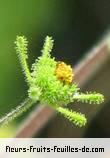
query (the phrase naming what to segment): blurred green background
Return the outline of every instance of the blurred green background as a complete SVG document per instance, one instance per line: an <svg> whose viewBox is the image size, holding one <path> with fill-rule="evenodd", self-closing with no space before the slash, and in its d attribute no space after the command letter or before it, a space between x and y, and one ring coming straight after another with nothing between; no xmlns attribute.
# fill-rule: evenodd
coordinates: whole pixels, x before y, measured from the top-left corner
<svg viewBox="0 0 110 158"><path fill-rule="evenodd" d="M11 110L11 109L16 107L26 96L27 85L26 85L19 62L16 55L14 47L15 47L14 42L17 35L25 35L29 41L29 60L28 62L30 66L34 62L35 58L39 55L42 48L43 41L46 35L51 35L55 40L55 45L53 53L55 57L59 60L63 60L69 62L73 65L80 59L83 55L97 40L101 35L108 25L107 17L106 15L108 10L100 12L100 16L104 12L102 20L97 17L98 13L97 9L99 2L94 0L92 2L77 0L50 0L8 0L6 1L0 0L0 117ZM103 6L104 1L100 2L100 6ZM105 6L108 6L109 2L107 2ZM106 18L104 22L104 17Z"/></svg>

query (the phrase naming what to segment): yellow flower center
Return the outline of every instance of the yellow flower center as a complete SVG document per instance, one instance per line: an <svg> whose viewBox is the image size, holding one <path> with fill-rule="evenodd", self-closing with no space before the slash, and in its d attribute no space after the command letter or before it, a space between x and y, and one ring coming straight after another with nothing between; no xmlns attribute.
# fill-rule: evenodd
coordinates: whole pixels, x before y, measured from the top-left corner
<svg viewBox="0 0 110 158"><path fill-rule="evenodd" d="M73 71L70 65L65 64L67 63L62 62L58 62L55 70L55 74L59 80L60 80L68 84L72 83L74 74L73 75Z"/></svg>

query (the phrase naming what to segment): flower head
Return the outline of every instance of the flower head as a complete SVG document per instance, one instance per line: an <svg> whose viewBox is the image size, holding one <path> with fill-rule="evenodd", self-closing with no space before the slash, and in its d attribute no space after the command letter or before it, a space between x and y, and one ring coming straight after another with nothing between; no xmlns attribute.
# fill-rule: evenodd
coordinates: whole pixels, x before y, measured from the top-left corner
<svg viewBox="0 0 110 158"><path fill-rule="evenodd" d="M68 84L72 83L73 79L74 76L73 71L71 66L66 64L67 63L61 62L57 62L56 69L55 70L55 74L59 80L63 81L63 82Z"/></svg>
<svg viewBox="0 0 110 158"><path fill-rule="evenodd" d="M24 75L25 73L26 80L29 86L28 93L28 99L22 104L8 114L0 120L0 122L8 122L14 118L18 116L23 112L27 110L33 104L38 101L39 101L44 104L48 105L55 109L55 110L61 114L70 121L74 123L76 125L80 127L85 126L87 120L84 114L79 113L81 112L76 112L66 107L65 106L69 103L77 101L93 104L99 104L103 102L104 101L104 97L102 94L94 92L81 93L79 90L80 90L76 84L72 82L74 78L74 74L71 66L63 62L58 62L53 58L52 58L50 53L51 53L53 46L54 41L53 41L52 37L47 36L45 40L42 52L42 55L36 59L35 63L32 66L31 73L30 71L27 62L28 57L27 50L28 43L26 38L23 36L17 36L17 39L15 43L16 45L16 50L23 69Z"/></svg>

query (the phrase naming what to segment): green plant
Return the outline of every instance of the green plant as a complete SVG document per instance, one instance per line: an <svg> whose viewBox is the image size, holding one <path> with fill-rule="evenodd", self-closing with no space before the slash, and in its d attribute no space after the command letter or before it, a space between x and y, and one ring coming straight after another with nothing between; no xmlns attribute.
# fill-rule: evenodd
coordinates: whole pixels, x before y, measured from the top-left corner
<svg viewBox="0 0 110 158"><path fill-rule="evenodd" d="M55 61L55 58L52 58L50 53L51 53L53 46L53 41L52 37L47 36L45 40L43 48L41 52L42 52L42 56L38 57L39 58L35 60L35 62L32 66L31 73L28 67L27 61L28 57L27 50L28 43L26 38L23 36L17 36L16 43L15 41L16 46L16 50L25 76L26 81L28 84L29 88L28 93L28 97L23 103L0 120L1 124L5 124L7 123L28 109L35 103L39 101L44 104L51 106L54 109L72 122L80 127L84 126L86 124L87 120L84 114L79 113L68 109L66 105L71 102L78 101L79 103L79 101L92 104L99 104L103 102L104 101L104 97L102 94L94 92L92 93L87 92L86 94L80 92L80 90L77 85L77 84L73 83L74 79L74 75L71 66L63 62L59 62Z"/></svg>

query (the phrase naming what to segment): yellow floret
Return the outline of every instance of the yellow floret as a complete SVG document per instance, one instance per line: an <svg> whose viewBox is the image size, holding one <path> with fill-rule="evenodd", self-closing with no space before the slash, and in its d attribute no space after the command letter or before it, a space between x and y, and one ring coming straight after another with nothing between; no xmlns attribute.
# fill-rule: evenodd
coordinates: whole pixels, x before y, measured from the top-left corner
<svg viewBox="0 0 110 158"><path fill-rule="evenodd" d="M58 62L56 67L55 74L59 80L60 80L68 84L72 83L74 74L73 75L73 71L70 65L65 64L67 63L62 62Z"/></svg>

